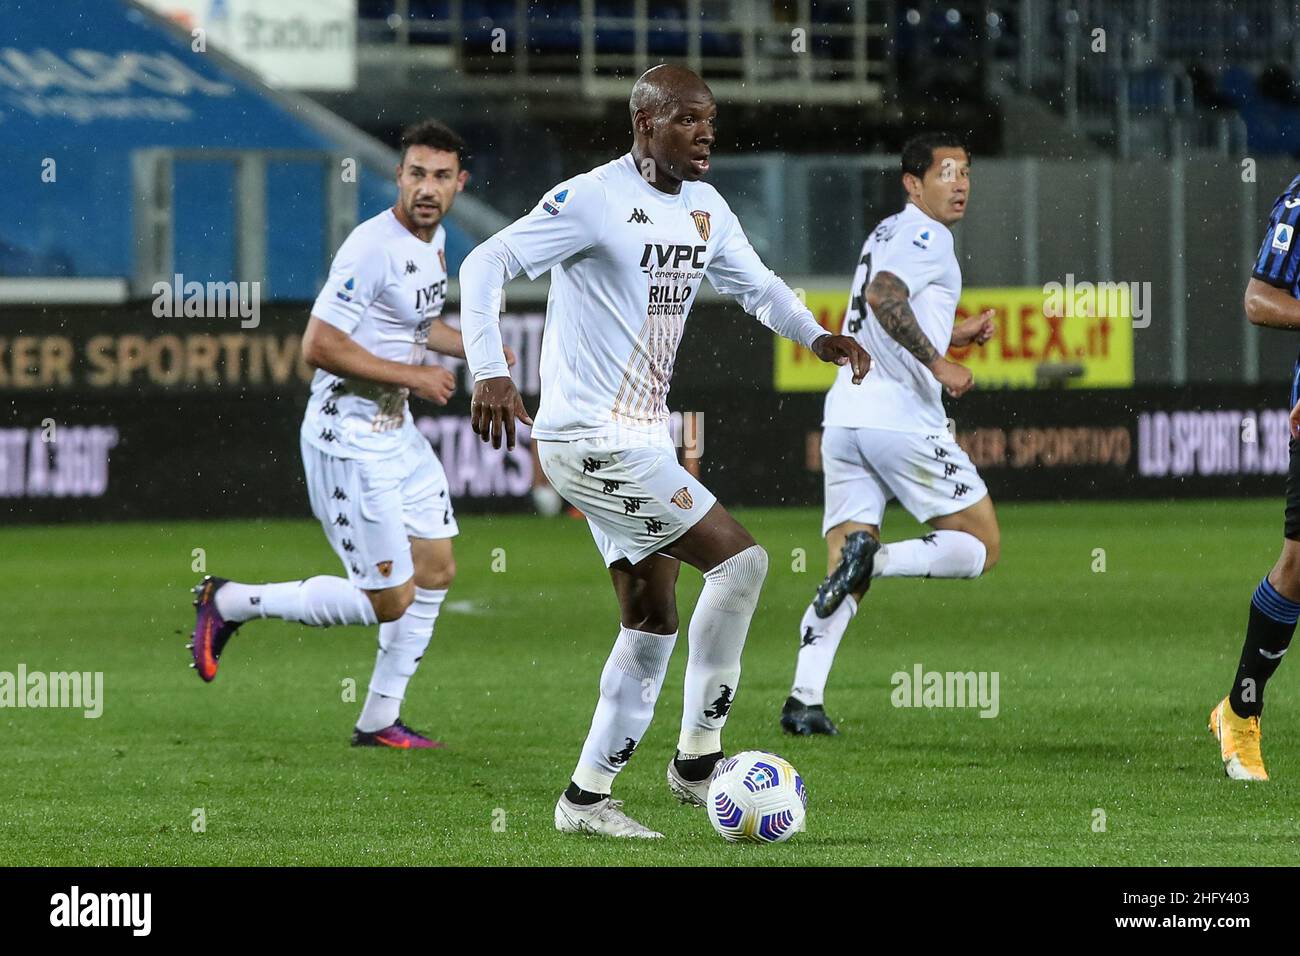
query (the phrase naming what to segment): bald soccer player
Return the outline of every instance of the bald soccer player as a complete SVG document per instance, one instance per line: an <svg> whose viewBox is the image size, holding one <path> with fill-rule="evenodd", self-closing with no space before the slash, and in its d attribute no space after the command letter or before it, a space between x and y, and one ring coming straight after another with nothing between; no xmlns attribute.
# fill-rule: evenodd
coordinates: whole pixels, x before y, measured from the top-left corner
<svg viewBox="0 0 1300 956"><path fill-rule="evenodd" d="M702 484L679 464L668 431L667 395L677 350L691 305L704 279L774 331L807 347L824 361L850 366L855 383L867 373L871 359L851 337L827 334L789 287L761 262L724 199L704 182L715 140L716 104L708 86L690 70L662 64L637 80L629 100L634 137L630 153L549 189L533 211L480 245L461 266L462 328L474 385L471 414L475 430L486 442L514 444L516 419L532 424L502 359L498 317L503 285L522 271L532 280L550 270L551 280L542 353L540 408L532 431L543 469L561 495L584 512L621 607L621 627L601 677L599 701L576 769L555 810L555 826L564 832L647 838L662 836L628 816L611 796L614 779L630 760L650 722L678 634L675 588L682 561L700 570L705 582L689 626L683 714L676 754L667 767L668 789L684 804L703 806L714 767L723 757L721 733L736 695L743 647L767 568L767 554Z"/></svg>

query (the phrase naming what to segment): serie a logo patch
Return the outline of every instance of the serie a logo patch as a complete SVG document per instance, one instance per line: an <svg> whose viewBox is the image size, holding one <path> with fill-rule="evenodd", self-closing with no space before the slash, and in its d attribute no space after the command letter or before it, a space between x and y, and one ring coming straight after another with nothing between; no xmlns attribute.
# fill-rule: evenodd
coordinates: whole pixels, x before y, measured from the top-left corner
<svg viewBox="0 0 1300 956"><path fill-rule="evenodd" d="M1291 246L1293 235L1293 227L1284 223L1280 223L1276 226L1272 242L1272 249L1280 251L1288 251Z"/></svg>

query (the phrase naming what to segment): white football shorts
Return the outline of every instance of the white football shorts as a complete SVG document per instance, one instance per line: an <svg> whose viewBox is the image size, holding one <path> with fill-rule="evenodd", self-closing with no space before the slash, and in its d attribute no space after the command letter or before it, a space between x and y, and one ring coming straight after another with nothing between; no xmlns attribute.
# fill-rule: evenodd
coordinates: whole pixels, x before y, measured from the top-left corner
<svg viewBox="0 0 1300 956"><path fill-rule="evenodd" d="M409 538L437 539L453 537L458 533L445 473L427 439L414 429L411 438L396 456L373 460L335 457L302 440L301 449L312 510L355 585L366 590L384 589L406 583L414 574Z"/></svg>
<svg viewBox="0 0 1300 956"><path fill-rule="evenodd" d="M830 426L823 430L821 446L824 487L823 535L842 522L851 521L880 526L888 500L895 499L920 522L965 510L989 494L986 486L969 457L947 431L931 434L880 429Z"/></svg>
<svg viewBox="0 0 1300 956"><path fill-rule="evenodd" d="M560 441L535 439L542 469L557 492L586 515L593 537L607 566L624 557L633 565L670 545L704 516L716 502L716 497L679 464L675 448L666 435L662 440L629 446L615 439L583 439Z"/></svg>

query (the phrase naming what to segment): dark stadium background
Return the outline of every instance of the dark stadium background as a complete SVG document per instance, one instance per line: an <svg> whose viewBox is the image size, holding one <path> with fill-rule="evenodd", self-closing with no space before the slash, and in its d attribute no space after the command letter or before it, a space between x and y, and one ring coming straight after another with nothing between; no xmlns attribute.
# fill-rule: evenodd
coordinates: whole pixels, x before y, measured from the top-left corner
<svg viewBox="0 0 1300 956"><path fill-rule="evenodd" d="M1098 867L1293 865L1300 856L1300 728L1294 663L1269 684L1268 785L1229 782L1205 717L1232 677L1250 596L1281 537L1294 335L1251 327L1241 301L1275 199L1300 170L1300 0L137 0L2 0L0 33L0 673L61 671L104 676L103 719L66 709L0 708L0 867L35 866L710 866L710 896L733 900L737 866L1023 866L1058 934L1126 913ZM472 179L447 220L449 268L560 182L629 148L627 98L634 78L661 59L693 66L713 87L721 112L711 175L762 256L834 329L867 231L902 205L897 151L917 131L953 128L968 138L973 159L970 213L954 229L968 312L998 309L998 337L954 356L972 368L978 387L946 408L998 507L1003 557L982 580L880 582L839 651L827 701L841 737L789 738L779 729L804 608L824 571L818 437L826 369L705 288L691 311L668 404L702 428L701 477L771 555L771 566L750 632L727 747L779 750L808 782L809 829L781 847L732 847L664 792L678 703L667 696L618 792L667 839L639 847L556 834L552 809L586 727L618 611L584 521L536 513L530 443L495 452L470 433L466 380L445 410L415 401L415 418L444 463L460 524L456 580L403 713L449 746L417 754L347 746L358 706L340 691L369 673L375 630L256 622L232 642L211 685L190 672L191 587L203 573L284 582L340 568L308 509L297 436L308 387L299 341L332 254L352 227L391 205L398 130L432 115L465 135ZM774 923L837 910L893 922L935 930L934 903L981 902L959 931L1019 929L1028 897L980 874L908 894L891 871L851 909L833 906L847 882L797 879ZM372 874L336 879L309 908L289 905L308 883L282 879L265 895L247 874L203 871L200 892L158 899L158 914L213 934L244 926L240 902L257 896L294 932L343 930ZM998 719L955 708L895 708L889 675L917 668L1002 675ZM514 376L535 410L546 278L508 285L502 335L521 357ZM201 303L165 315L188 283L255 288L255 320ZM382 899L381 911L421 916L462 881L417 881ZM1056 315L1052 289L1127 289L1093 314ZM1232 875L1171 879L1128 875L1124 889L1240 890ZM1074 906L1045 867L1085 867L1092 908ZM921 526L891 508L884 538L908 538ZM603 922L624 926L645 894L627 893ZM686 568L678 586L683 623L701 582ZM683 639L664 687L682 687ZM490 905L516 907L491 874ZM1253 918L1288 916L1254 897Z"/></svg>
<svg viewBox="0 0 1300 956"><path fill-rule="evenodd" d="M1295 5L1283 3L1121 2L561 2L366 0L321 5L310 18L274 4L154 0L175 22L122 1L69 0L54 6L23 2L7 12L0 149L12 170L0 233L0 330L6 438L0 449L0 487L17 521L305 513L293 435L305 395L301 376L262 372L267 346L288 356L340 237L389 202L392 146L403 123L432 114L458 128L469 142L472 182L448 221L452 272L472 245L530 207L549 185L627 149L627 84L644 67L665 58L697 64L719 95L721 132L714 181L738 211L759 253L793 285L844 297L864 231L901 204L893 155L910 132L945 126L967 134L976 166L971 212L956 230L967 288L1032 287L1075 278L1147 284L1150 324L1132 331L1132 392L1070 387L1070 367L1049 356L1019 390L989 387L950 407L960 436L998 426L1005 446L1038 434L1035 455L981 461L1003 499L1262 493L1276 488L1291 344L1245 323L1240 298L1273 198L1293 176L1300 131ZM819 391L775 388L772 339L731 304L707 293L689 322L674 387L674 408L701 412L707 427L703 474L733 504L815 503L819 476L804 450L818 423ZM532 463L471 449L464 389L444 414L458 417L460 508L528 510ZM263 315L255 330L230 317L154 318L151 285L179 273L187 281L259 281ZM218 45L224 35L273 57L276 43L323 66L272 88ZM124 85L75 81L89 49L180 64L162 80L144 66ZM508 310L525 363L535 366L546 279L509 288ZM1227 410L1259 420L1259 453L1232 439ZM1139 408L1179 418L1161 433L1140 429ZM71 429L64 446L39 440L49 419ZM524 470L508 490L471 472ZM206 51L194 53L192 28L209 20ZM225 466L195 470L206 452ZM357 182L334 174L351 159ZM838 307L820 308L823 322L837 323ZM42 178L46 159L56 160L56 180ZM1052 388L1051 403L1024 393Z"/></svg>

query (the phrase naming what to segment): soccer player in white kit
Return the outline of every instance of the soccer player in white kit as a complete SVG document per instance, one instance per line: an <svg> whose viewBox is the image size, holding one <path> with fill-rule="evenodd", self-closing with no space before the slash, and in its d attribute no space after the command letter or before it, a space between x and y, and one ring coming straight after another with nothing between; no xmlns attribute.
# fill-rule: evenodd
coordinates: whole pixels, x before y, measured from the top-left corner
<svg viewBox="0 0 1300 956"><path fill-rule="evenodd" d="M405 130L396 178L399 193L396 205L356 227L335 254L327 282L315 302L302 346L305 360L317 369L301 431L301 450L312 509L349 577L321 576L291 582L249 585L209 576L196 588L197 619L192 646L195 667L204 682L214 679L225 644L242 623L257 618L278 618L314 626L379 624L378 654L367 697L352 737L353 745L421 749L442 745L404 725L399 715L407 686L432 637L436 620L455 573L451 540L458 532L443 468L414 422L407 404L408 393L445 405L455 386L452 372L429 363L431 351L464 357L461 335L439 319L448 290L443 220L469 176L462 166L464 142L443 124L428 119Z"/></svg>
<svg viewBox="0 0 1300 956"><path fill-rule="evenodd" d="M599 701L575 772L554 813L559 831L626 837L661 837L626 814L610 795L615 777L631 758L651 719L678 633L675 587L682 560L703 572L704 588L689 625L683 713L676 754L666 768L670 791L683 803L703 806L711 773L722 756L721 731L735 698L744 641L767 569L767 554L701 483L679 464L669 434L666 400L672 369L689 308L705 278L774 331L810 347L822 360L851 365L850 377L860 380L870 365L866 352L851 338L827 334L795 295L756 255L730 208L714 188L699 182L708 171L717 109L708 87L691 71L662 64L639 78L630 99L635 141L628 154L550 189L534 210L475 249L461 267L462 329L475 385L470 415L482 439L513 444L515 418L532 424L502 361L498 316L503 285L521 271L534 278L549 270L551 280L541 362L541 403L531 434L547 476L564 498L585 512L621 606L621 628L600 680Z"/></svg>
<svg viewBox="0 0 1300 956"><path fill-rule="evenodd" d="M842 330L856 339L874 357L871 373L855 388L840 371L825 400L822 446L825 502L822 530L828 544L828 575L801 620L796 676L779 722L787 732L801 735L838 733L824 710L824 691L837 647L873 577L975 578L992 568L999 558L1000 534L989 492L971 461L949 432L941 391L958 398L974 385L971 371L944 358L950 345L985 344L994 335L993 310L954 325L962 279L949 227L964 216L969 195L970 158L961 140L945 132L913 136L903 147L901 162L907 205L875 228L862 247ZM895 498L913 517L935 529L921 538L880 544L880 528L887 502Z"/></svg>

